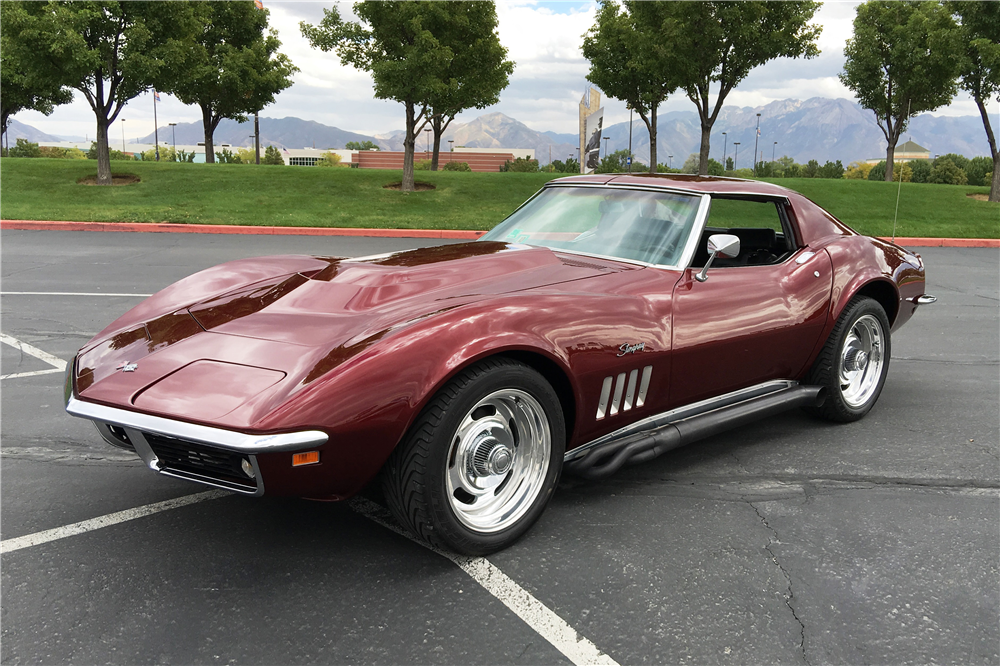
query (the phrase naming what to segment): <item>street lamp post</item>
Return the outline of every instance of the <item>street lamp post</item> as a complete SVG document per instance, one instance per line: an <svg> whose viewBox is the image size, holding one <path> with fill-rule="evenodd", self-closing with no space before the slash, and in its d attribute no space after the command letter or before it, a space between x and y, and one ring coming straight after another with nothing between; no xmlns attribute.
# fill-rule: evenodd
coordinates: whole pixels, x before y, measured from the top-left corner
<svg viewBox="0 0 1000 666"><path fill-rule="evenodd" d="M632 155L632 134L633 112L632 108L630 106L630 117L629 140L628 169L628 173L631 173Z"/></svg>
<svg viewBox="0 0 1000 666"><path fill-rule="evenodd" d="M740 144L740 142L734 142L735 149L734 166L734 172L737 168L738 158L738 147Z"/></svg>
<svg viewBox="0 0 1000 666"><path fill-rule="evenodd" d="M122 130L122 137L123 147L122 151L124 154L125 150L125 137L124 124L125 120L123 117L121 120L122 126L121 124Z"/></svg>
<svg viewBox="0 0 1000 666"><path fill-rule="evenodd" d="M425 151L427 155L427 159L430 159L430 150L429 146L430 136L431 129L428 128L424 130L425 134L425 146L426 150Z"/></svg>
<svg viewBox="0 0 1000 666"><path fill-rule="evenodd" d="M604 136L606 137L602 137L605 144L604 156L607 157L608 155L608 144L607 142L609 141L610 137Z"/></svg>
<svg viewBox="0 0 1000 666"><path fill-rule="evenodd" d="M172 146L174 154L174 161L177 161L176 148L176 142L175 131L176 123L167 123L171 127L172 135Z"/></svg>
<svg viewBox="0 0 1000 666"><path fill-rule="evenodd" d="M761 113L756 113L757 120L757 124L755 134L754 162L753 167L753 172L756 177L757 174L757 155L758 141L760 134L759 127L760 123L760 119Z"/></svg>
<svg viewBox="0 0 1000 666"><path fill-rule="evenodd" d="M668 155L668 168L672 168L672 155Z"/></svg>
<svg viewBox="0 0 1000 666"><path fill-rule="evenodd" d="M724 171L726 170L726 166L727 148L728 141L727 132L722 132L723 136L725 137L724 142L724 148L723 163L722 161Z"/></svg>
<svg viewBox="0 0 1000 666"><path fill-rule="evenodd" d="M775 141L773 144L772 149L772 163L774 162L775 156L775 149L778 142Z"/></svg>

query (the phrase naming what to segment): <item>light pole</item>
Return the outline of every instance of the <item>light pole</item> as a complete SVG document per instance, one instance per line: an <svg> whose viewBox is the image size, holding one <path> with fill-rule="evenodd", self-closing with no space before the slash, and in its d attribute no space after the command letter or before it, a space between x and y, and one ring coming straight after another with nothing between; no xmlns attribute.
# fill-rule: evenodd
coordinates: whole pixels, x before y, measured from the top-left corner
<svg viewBox="0 0 1000 666"><path fill-rule="evenodd" d="M727 152L727 145L728 141L727 132L722 132L723 136L725 137L724 141L724 145L723 168L725 172Z"/></svg>
<svg viewBox="0 0 1000 666"><path fill-rule="evenodd" d="M122 137L123 147L122 151L124 154L125 150L125 137L124 124L125 120L123 117L121 120L122 126L121 124L122 130Z"/></svg>
<svg viewBox="0 0 1000 666"><path fill-rule="evenodd" d="M632 155L632 129L633 115L633 111L630 106L630 119L629 140L628 169L628 173L631 173Z"/></svg>
<svg viewBox="0 0 1000 666"><path fill-rule="evenodd" d="M175 131L176 123L167 123L171 127L172 135L172 146L174 154L174 161L177 161L176 148L176 142Z"/></svg>
<svg viewBox="0 0 1000 666"><path fill-rule="evenodd" d="M609 141L610 137L604 136L606 137L602 137L605 144L604 156L607 157L608 155L608 144L607 142Z"/></svg>
<svg viewBox="0 0 1000 666"><path fill-rule="evenodd" d="M448 140L449 146L449 152L453 152L454 150L454 145L453 147L454 141L455 140Z"/></svg>
<svg viewBox="0 0 1000 666"><path fill-rule="evenodd" d="M738 147L740 144L740 142L734 142L735 149L734 166L734 172L737 168L738 156Z"/></svg>
<svg viewBox="0 0 1000 666"><path fill-rule="evenodd" d="M753 172L756 177L757 174L757 155L758 141L760 134L759 127L760 123L760 119L761 113L756 113L757 121L757 125L755 133L755 140L754 157Z"/></svg>
<svg viewBox="0 0 1000 666"><path fill-rule="evenodd" d="M668 155L668 168L672 169L672 155Z"/></svg>
<svg viewBox="0 0 1000 666"><path fill-rule="evenodd" d="M772 163L774 162L775 154L775 149L778 142L775 141L773 144L772 149Z"/></svg>
<svg viewBox="0 0 1000 666"><path fill-rule="evenodd" d="M430 151L429 147L430 135L431 129L428 128L424 130L425 134L425 146L426 150L425 151L427 155L427 159L430 159Z"/></svg>

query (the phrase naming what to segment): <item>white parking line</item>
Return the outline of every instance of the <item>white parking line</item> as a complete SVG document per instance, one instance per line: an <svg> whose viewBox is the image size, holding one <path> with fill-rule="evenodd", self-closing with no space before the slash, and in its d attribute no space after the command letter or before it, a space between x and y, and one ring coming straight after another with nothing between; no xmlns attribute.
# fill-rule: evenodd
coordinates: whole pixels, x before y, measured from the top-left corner
<svg viewBox="0 0 1000 666"><path fill-rule="evenodd" d="M49 374L66 371L67 362L51 354L29 344L7 335L0 333L0 342L4 343L16 348L21 352L34 357L52 366L52 369L19 373L15 373L6 375L0 375L0 380Z"/></svg>
<svg viewBox="0 0 1000 666"><path fill-rule="evenodd" d="M153 294L129 293L102 293L80 292L22 292L2 291L0 296L22 295L39 296L83 296L90 297L97 296L120 297L149 297Z"/></svg>
<svg viewBox="0 0 1000 666"><path fill-rule="evenodd" d="M220 490L213 490L146 505L106 515L72 524L2 541L0 545L0 555L18 550L103 528L160 512L208 500L231 496L231 492Z"/></svg>
<svg viewBox="0 0 1000 666"><path fill-rule="evenodd" d="M580 634L565 621L485 558L461 556L436 549L415 539L396 524L387 510L375 503L361 497L354 497L349 504L352 509L386 528L415 542L452 561L478 584L495 597L537 633L578 666L594 664L617 666L617 662L603 653L588 639Z"/></svg>

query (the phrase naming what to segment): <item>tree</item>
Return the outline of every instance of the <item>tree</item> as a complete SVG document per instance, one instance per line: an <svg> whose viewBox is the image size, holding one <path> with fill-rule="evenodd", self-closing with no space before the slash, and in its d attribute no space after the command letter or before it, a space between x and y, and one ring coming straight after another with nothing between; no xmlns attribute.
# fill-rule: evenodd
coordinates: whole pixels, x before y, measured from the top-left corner
<svg viewBox="0 0 1000 666"><path fill-rule="evenodd" d="M970 93L976 102L982 117L990 148L990 153L993 163L989 201L1000 202L1000 151L987 111L986 105L1000 89L1000 2L949 2L948 7L960 20L959 42L963 47L959 62L959 71L962 88Z"/></svg>
<svg viewBox="0 0 1000 666"><path fill-rule="evenodd" d="M911 178L912 182L919 183L926 183L929 176L932 170L932 165L929 160L921 159L913 160L907 163L910 167L912 173Z"/></svg>
<svg viewBox="0 0 1000 666"><path fill-rule="evenodd" d="M621 8L612 0L600 0L595 22L585 35L582 48L583 54L591 63L586 79L601 88L606 95L625 102L627 107L637 112L649 132L649 173L655 173L657 168L657 108L680 85L669 49L662 50L660 30L662 4L625 0Z"/></svg>
<svg viewBox="0 0 1000 666"><path fill-rule="evenodd" d="M267 31L269 11L265 9L258 9L251 0L214 1L194 3L203 28L191 38L183 73L168 90L184 103L198 106L202 111L206 162L215 163L213 134L223 117L243 122L275 100L274 96L292 84L290 76L298 70L285 55L278 52L281 44L274 29Z"/></svg>
<svg viewBox="0 0 1000 666"><path fill-rule="evenodd" d="M283 165L284 161L279 150L272 145L268 145L265 151L265 155L262 161L262 164L267 165Z"/></svg>
<svg viewBox="0 0 1000 666"><path fill-rule="evenodd" d="M11 157L36 158L42 157L41 149L37 143L30 142L23 138L17 138L15 147L8 150L8 155Z"/></svg>
<svg viewBox="0 0 1000 666"><path fill-rule="evenodd" d="M361 151L374 150L380 150L379 146L370 140L366 140L362 142L354 141L346 142L345 149Z"/></svg>
<svg viewBox="0 0 1000 666"><path fill-rule="evenodd" d="M697 174L699 170L699 163L700 157L698 153L691 153L680 168L682 173Z"/></svg>
<svg viewBox="0 0 1000 666"><path fill-rule="evenodd" d="M404 164L401 191L414 192L414 147L417 135L428 122L429 101L437 94L443 94L448 85L442 78L453 56L451 50L433 31L444 22L441 17L450 10L444 2L381 2L377 0L366 0L353 5L354 13L361 19L359 23L343 22L336 7L324 10L324 17L317 27L301 21L300 30L313 47L325 51L335 51L344 65L351 65L373 75L375 98L396 100L405 106Z"/></svg>
<svg viewBox="0 0 1000 666"><path fill-rule="evenodd" d="M21 52L11 40L12 30L3 30L0 34L0 119L0 131L6 135L10 117L23 110L32 109L47 115L51 114L55 106L72 102L72 91L64 86L58 78L32 67L31 59L26 60L20 57ZM0 6L0 23L6 24L10 21L15 23L19 20L16 14L24 10L17 2L2 2Z"/></svg>
<svg viewBox="0 0 1000 666"><path fill-rule="evenodd" d="M816 178L819 173L819 165L817 160L809 160L804 168L802 173L803 177L810 178Z"/></svg>
<svg viewBox="0 0 1000 666"><path fill-rule="evenodd" d="M17 57L43 80L54 81L80 91L94 110L97 123L96 137L98 170L97 185L112 185L107 128L117 118L125 103L154 86L167 90L176 73L181 72L186 55L185 40L198 29L193 4L177 2L119 2L110 0L62 2L51 0L47 2L24 2L4 20L4 31L10 34L10 43Z"/></svg>
<svg viewBox="0 0 1000 666"><path fill-rule="evenodd" d="M965 171L958 166L951 159L939 158L935 162L933 167L927 178L927 183L934 183L960 185L966 185L968 181Z"/></svg>
<svg viewBox="0 0 1000 666"><path fill-rule="evenodd" d="M628 171L628 158L630 154L627 149L622 149L614 152L604 157L594 172L597 173L622 173Z"/></svg>
<svg viewBox="0 0 1000 666"><path fill-rule="evenodd" d="M814 57L820 54L815 42L823 28L810 22L821 3L812 1L771 2L756 0L736 2L719 1L691 2L640 2L647 11L663 14L658 48L661 52L670 54L669 58L687 96L697 107L701 125L701 142L698 174L705 175L707 171L711 131L727 96L754 68L779 57ZM716 85L718 90L714 105L709 90Z"/></svg>
<svg viewBox="0 0 1000 666"><path fill-rule="evenodd" d="M854 23L854 36L848 40L845 50L846 61L839 79L854 92L861 106L874 112L877 123L887 141L885 181L892 181L894 149L910 117L949 103L956 92L957 58L955 23L940 2L898 2L894 0L870 0L858 7Z"/></svg>
<svg viewBox="0 0 1000 666"><path fill-rule="evenodd" d="M429 119L433 135L432 171L437 171L441 142L444 132L459 112L471 108L481 109L499 102L500 92L507 87L515 63L506 59L507 49L501 45L497 31L498 23L494 1L471 0L463 2L441 3L441 26L434 31L442 44L451 50L451 59L441 77L443 84L428 101Z"/></svg>
<svg viewBox="0 0 1000 666"><path fill-rule="evenodd" d="M731 157L727 157L726 160L725 170L728 171L732 171L734 168L734 159Z"/></svg>

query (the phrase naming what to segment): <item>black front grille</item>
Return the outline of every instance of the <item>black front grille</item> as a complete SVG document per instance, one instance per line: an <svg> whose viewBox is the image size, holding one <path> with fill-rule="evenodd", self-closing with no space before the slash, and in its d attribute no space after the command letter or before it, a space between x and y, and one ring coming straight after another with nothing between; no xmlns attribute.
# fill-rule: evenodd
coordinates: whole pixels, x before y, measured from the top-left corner
<svg viewBox="0 0 1000 666"><path fill-rule="evenodd" d="M146 432L144 435L159 462L160 470L171 470L189 473L238 485L250 489L257 489L256 481L247 477L242 468L242 464L246 457L241 454L205 446L200 444Z"/></svg>

